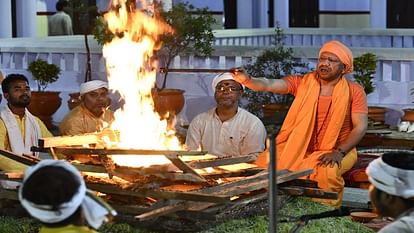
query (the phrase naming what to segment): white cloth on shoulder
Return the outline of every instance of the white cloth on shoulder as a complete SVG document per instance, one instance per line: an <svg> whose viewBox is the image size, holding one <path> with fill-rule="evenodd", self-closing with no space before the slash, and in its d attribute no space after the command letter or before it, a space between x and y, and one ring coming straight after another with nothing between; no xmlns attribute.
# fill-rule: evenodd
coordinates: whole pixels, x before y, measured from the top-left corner
<svg viewBox="0 0 414 233"><path fill-rule="evenodd" d="M86 188L85 182L77 169L67 161L59 160L42 160L37 164L27 169L24 176L22 183L19 189L18 196L23 207L28 211L30 215L39 220L46 223L58 223L68 218L81 206L81 210L89 225L97 230L101 226L103 222L108 220L107 215L115 216L118 213L103 201L97 197L89 194L87 195L88 190ZM60 204L57 210L53 210L53 206L49 205L42 205L34 203L24 198L22 194L25 181L36 171L45 166L58 166L72 173L80 183L80 185L77 191L70 201Z"/></svg>
<svg viewBox="0 0 414 233"><path fill-rule="evenodd" d="M104 88L108 89L108 83L104 81L98 80L93 80L81 84L80 87L80 95L83 95L89 92L96 90L100 88Z"/></svg>
<svg viewBox="0 0 414 233"><path fill-rule="evenodd" d="M38 139L40 139L42 135L39 124L34 116L25 108L24 137L24 142L22 137L21 131L15 116L6 104L0 113L0 117L1 117L6 127L10 145L12 152L20 155L23 154L29 154L29 155L33 154L30 150L32 146L38 146Z"/></svg>
<svg viewBox="0 0 414 233"><path fill-rule="evenodd" d="M370 182L377 188L389 194L402 197L406 199L413 198L414 196L414 170L410 170L393 167L385 163L382 158L378 158L371 162L368 166L366 170L367 175Z"/></svg>

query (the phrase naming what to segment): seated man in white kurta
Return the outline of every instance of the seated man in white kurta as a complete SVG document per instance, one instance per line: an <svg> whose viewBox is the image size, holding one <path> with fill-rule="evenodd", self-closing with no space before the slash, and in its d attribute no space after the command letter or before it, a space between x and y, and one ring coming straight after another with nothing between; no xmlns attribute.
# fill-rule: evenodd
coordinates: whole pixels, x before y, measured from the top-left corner
<svg viewBox="0 0 414 233"><path fill-rule="evenodd" d="M262 152L265 148L265 143L266 133L265 128L261 120L254 115L238 106L243 92L243 87L235 81L230 73L224 73L216 76L213 80L212 85L217 106L207 111L196 116L191 122L187 132L186 143L187 149L192 150L200 149L209 153L222 157L230 157L248 155L252 155L256 156Z"/></svg>

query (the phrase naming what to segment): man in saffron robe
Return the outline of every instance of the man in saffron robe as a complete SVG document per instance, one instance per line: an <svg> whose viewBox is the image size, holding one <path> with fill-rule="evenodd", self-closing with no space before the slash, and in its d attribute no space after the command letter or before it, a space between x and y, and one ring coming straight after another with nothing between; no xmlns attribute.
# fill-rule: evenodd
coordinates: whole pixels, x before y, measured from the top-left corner
<svg viewBox="0 0 414 233"><path fill-rule="evenodd" d="M339 196L337 200L322 202L337 207L341 205L344 183L342 174L351 169L357 159L357 152L355 148L364 135L367 128L367 114L368 110L366 96L362 87L356 83L346 79L345 75L353 72L353 58L351 50L339 41L329 41L322 46L319 53L319 59L316 71L308 73L302 76L288 76L281 79L270 80L263 78L254 78L240 71L235 71L233 75L235 80L253 90L258 91L267 91L284 94L290 93L294 95L295 99L288 113L276 140L277 146L277 169L288 169L293 171L312 168L315 172L306 178L319 182L319 187L327 191L338 192ZM264 153L257 160L258 165L267 166L268 162L268 153Z"/></svg>

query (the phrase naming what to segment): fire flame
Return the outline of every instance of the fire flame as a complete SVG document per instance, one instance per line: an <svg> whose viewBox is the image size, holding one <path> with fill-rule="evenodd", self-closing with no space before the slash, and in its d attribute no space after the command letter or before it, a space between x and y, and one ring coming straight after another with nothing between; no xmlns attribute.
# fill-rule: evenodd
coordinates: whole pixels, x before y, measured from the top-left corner
<svg viewBox="0 0 414 233"><path fill-rule="evenodd" d="M168 129L167 120L161 120L159 115L155 111L151 91L155 87L157 62L154 58L154 51L160 49L159 37L165 33L172 33L173 29L166 23L157 18L156 12L148 10L154 7L146 4L146 1L141 1L142 9L136 9L135 6L129 8L124 0L112 0L112 10L105 14L104 18L111 32L117 35L111 42L103 45L103 53L106 63L109 87L112 91L119 92L124 102L123 106L115 112L115 120L110 128L120 132L118 147L125 148L167 150L180 150L181 146L178 139L174 136L174 132ZM158 164L171 163L163 156L146 156L142 159L137 159L137 156L125 156L117 155L112 157L116 163L134 166L129 159L133 159L140 166L146 166L142 163Z"/></svg>

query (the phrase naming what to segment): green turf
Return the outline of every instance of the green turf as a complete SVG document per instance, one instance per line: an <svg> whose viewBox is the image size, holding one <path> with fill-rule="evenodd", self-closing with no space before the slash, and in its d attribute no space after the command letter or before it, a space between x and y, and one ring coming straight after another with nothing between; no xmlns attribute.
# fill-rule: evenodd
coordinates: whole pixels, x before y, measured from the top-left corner
<svg viewBox="0 0 414 233"><path fill-rule="evenodd" d="M361 224L354 222L348 217L342 217L338 218L329 218L318 220L313 220L300 231L304 233L341 233L339 232L348 233L352 232L367 233L372 233L373 231ZM268 231L268 220L267 216L256 216L248 218L231 220L207 230L202 231L202 233L259 233ZM282 218L286 216L298 216L306 214L310 214L319 213L325 211L332 210L332 208L313 202L303 198L299 198L291 201L282 208L279 218ZM39 224L27 218L20 218L4 217L0 216L0 233L34 233L38 231ZM133 227L127 224L116 223L114 224L107 224L100 228L98 232L105 233L148 233L152 231ZM278 232L288 232L294 224L292 223L278 223Z"/></svg>

